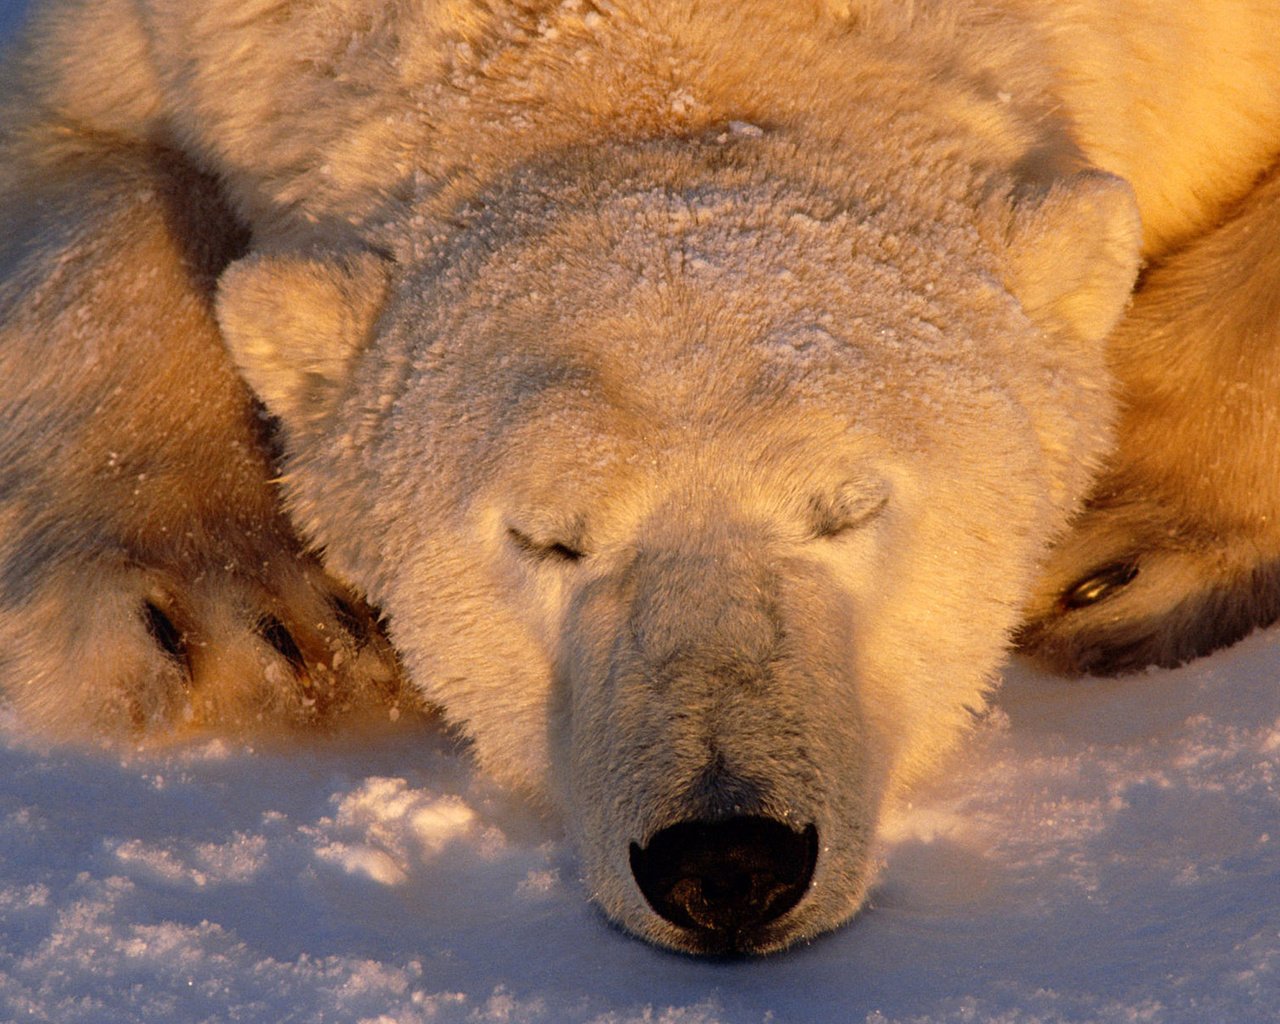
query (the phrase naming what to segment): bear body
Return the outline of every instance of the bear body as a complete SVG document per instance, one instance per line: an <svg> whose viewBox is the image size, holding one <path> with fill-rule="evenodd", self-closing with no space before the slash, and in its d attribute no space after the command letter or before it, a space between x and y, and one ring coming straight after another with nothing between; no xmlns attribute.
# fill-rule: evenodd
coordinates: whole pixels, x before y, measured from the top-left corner
<svg viewBox="0 0 1280 1024"><path fill-rule="evenodd" d="M578 846L588 887L609 916L651 941L694 952L767 952L839 924L863 902L882 810L979 712L1011 638L1066 669L1178 663L1280 613L1280 493L1272 458L1280 380L1280 183L1280 4L1258 0L1176 3L764 0L686 4L663 0L53 0L6 65L0 263L0 684L36 727L61 735L316 718L386 704L436 704L471 737L482 766L561 809ZM359 594L383 612L393 656Z"/></svg>

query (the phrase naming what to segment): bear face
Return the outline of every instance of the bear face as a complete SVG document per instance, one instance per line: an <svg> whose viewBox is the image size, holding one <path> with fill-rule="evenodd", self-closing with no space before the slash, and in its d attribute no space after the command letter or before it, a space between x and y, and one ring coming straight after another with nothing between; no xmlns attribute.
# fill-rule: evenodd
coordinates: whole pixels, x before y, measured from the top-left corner
<svg viewBox="0 0 1280 1024"><path fill-rule="evenodd" d="M871 877L871 842L885 802L954 738L978 709L1041 553L1079 493L1054 453L1105 444L1106 402L1086 373L1131 284L1138 242L1127 189L1089 175L1019 211L986 212L978 203L919 209L907 195L877 203L798 174L768 153L745 174L684 144L642 145L524 172L443 220L412 216L395 262L371 252L253 256L224 275L219 306L223 331L242 370L284 425L290 510L336 572L372 595L416 685L470 735L486 768L560 807L581 853L588 886L608 915L659 944L696 952L766 952L833 926L857 911ZM1078 250L1071 272L1039 273L1045 240ZM1030 350L1037 358L1009 361L1001 353Z"/></svg>
<svg viewBox="0 0 1280 1024"><path fill-rule="evenodd" d="M578 840L590 886L608 912L639 933L681 949L768 950L839 921L859 904L879 808L968 721L1020 606L1024 649L1063 668L1111 671L1183 661L1275 619L1280 603L1275 448L1278 138L1277 6L1203 1L1162 7L1158 46L1145 8L996 2L552 0L339 0L248 6L238 0L54 0L4 68L0 314L0 449L0 686L34 727L62 737L295 722L312 726L429 695L467 730L489 770L558 804ZM274 445L237 367L282 424L290 523L279 508ZM350 587L326 575L318 557L385 608L413 684ZM1059 532L1034 595L1027 578ZM1151 266L1132 295L1140 238Z"/></svg>

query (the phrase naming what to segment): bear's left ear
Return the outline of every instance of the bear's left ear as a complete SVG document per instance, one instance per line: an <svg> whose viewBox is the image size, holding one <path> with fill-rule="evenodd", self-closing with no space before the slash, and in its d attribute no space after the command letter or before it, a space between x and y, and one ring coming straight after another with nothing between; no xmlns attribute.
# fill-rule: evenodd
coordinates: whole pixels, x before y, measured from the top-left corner
<svg viewBox="0 0 1280 1024"><path fill-rule="evenodd" d="M984 213L983 226L990 242L1003 252L1005 284L1030 318L1047 331L1087 342L1098 342L1110 332L1126 308L1141 262L1142 226L1134 192L1124 179L1098 170L1083 170L1061 179L1045 190L1010 201L1007 196L993 197Z"/></svg>
<svg viewBox="0 0 1280 1024"><path fill-rule="evenodd" d="M337 255L309 256L252 255L229 266L219 280L216 311L223 338L239 370L270 411L291 429L319 421L328 414L349 372L350 360L366 346L389 291L390 262L370 251Z"/></svg>

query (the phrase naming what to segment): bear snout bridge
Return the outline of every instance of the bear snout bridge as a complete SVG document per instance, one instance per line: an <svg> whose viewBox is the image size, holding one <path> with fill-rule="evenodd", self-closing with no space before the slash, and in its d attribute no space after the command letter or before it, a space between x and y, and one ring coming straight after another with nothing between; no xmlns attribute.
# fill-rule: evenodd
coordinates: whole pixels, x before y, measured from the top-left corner
<svg viewBox="0 0 1280 1024"><path fill-rule="evenodd" d="M666 921L697 933L705 952L738 952L750 950L753 933L783 916L801 901L809 887L817 863L818 833L813 823L798 831L773 819L756 816L740 816L717 822L694 820L681 822L658 831L644 848L633 842L630 847L630 863L633 876L650 907Z"/></svg>

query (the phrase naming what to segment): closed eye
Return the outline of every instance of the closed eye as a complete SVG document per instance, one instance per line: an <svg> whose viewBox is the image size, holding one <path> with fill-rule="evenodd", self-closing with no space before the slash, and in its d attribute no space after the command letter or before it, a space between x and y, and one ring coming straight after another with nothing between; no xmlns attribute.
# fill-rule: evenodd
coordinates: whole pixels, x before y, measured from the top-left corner
<svg viewBox="0 0 1280 1024"><path fill-rule="evenodd" d="M576 563L585 557L584 551L572 545L556 539L537 539L513 527L509 527L507 531L508 537L519 551L528 557L542 561L556 561L568 563Z"/></svg>
<svg viewBox="0 0 1280 1024"><path fill-rule="evenodd" d="M844 484L834 495L813 499L809 507L810 535L813 539L834 539L861 529L881 515L889 504L890 492L887 482L880 480L869 482L861 480Z"/></svg>

